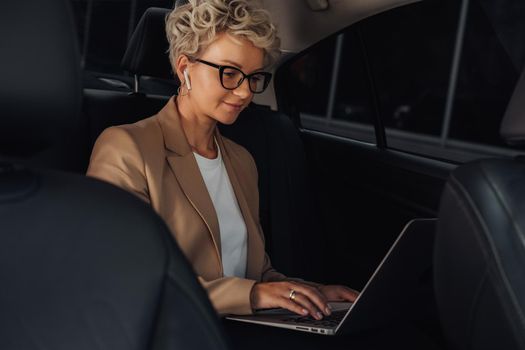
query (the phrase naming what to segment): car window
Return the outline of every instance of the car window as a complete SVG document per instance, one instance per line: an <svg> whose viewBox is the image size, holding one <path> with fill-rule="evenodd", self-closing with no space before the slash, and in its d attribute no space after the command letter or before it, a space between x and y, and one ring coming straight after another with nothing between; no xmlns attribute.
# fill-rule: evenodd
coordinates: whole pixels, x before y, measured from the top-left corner
<svg viewBox="0 0 525 350"><path fill-rule="evenodd" d="M286 86L283 90L287 92L288 97L297 108L303 127L374 143L376 139L373 124L373 102L365 62L360 45L359 33L353 28L338 35L323 41L310 49L279 70L278 74Z"/></svg>
<svg viewBox="0 0 525 350"><path fill-rule="evenodd" d="M429 0L398 8L373 16L351 26L336 36L314 47L299 59L282 69L288 80L303 89L289 89L297 106L303 127L366 141L374 140L374 116L378 115L384 127L388 147L399 150L457 162L488 156L513 156L519 150L505 145L499 135L499 127L506 107L523 66L525 58L525 24L519 19L525 16L525 5L517 0L511 0L503 7L493 0L475 0L466 2L451 0ZM324 57L322 64L313 64L304 68L304 61L312 60L309 56ZM295 82L308 75L312 88L306 88ZM334 79L319 85L318 79ZM312 109L313 103L323 108Z"/></svg>
<svg viewBox="0 0 525 350"><path fill-rule="evenodd" d="M449 133L450 141L464 141L479 144L506 147L498 133L501 120L524 65L525 59L525 23L523 19L525 15L525 3L520 0L512 0L506 1L504 6L498 1L477 0L469 2L455 97Z"/></svg>
<svg viewBox="0 0 525 350"><path fill-rule="evenodd" d="M431 139L439 137L443 120L448 87L460 1L427 1L395 9L365 20L357 25L362 33L373 82L377 96L378 111L385 129L388 146L411 151L415 144L426 144Z"/></svg>

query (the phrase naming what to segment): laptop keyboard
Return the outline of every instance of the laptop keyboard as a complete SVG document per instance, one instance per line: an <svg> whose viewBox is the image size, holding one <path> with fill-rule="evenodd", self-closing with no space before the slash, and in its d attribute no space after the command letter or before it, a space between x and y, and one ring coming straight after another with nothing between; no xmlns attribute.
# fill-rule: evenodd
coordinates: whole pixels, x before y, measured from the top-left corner
<svg viewBox="0 0 525 350"><path fill-rule="evenodd" d="M282 321L315 326L326 327L335 327L339 324L346 314L348 310L340 310L338 311L334 311L330 316L326 316L321 320L316 320L310 316L298 317L293 317L282 319Z"/></svg>

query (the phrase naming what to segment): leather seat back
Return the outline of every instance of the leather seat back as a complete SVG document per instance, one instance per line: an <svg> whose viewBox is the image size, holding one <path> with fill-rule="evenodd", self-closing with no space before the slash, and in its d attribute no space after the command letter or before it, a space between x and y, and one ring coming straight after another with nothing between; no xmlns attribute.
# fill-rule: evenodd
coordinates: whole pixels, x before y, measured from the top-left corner
<svg viewBox="0 0 525 350"><path fill-rule="evenodd" d="M45 14L50 13L44 2L32 6L26 4L27 19L23 20L18 17L7 17L13 6L12 1L1 1L0 8L2 14L0 51L4 64L0 65L0 98L1 115L16 115L18 118L0 118L0 146L2 150L1 158L9 158L22 159L40 167L52 168L64 170L78 170L82 165L77 154L85 150L85 139L81 133L81 122L78 115L67 115L69 110L80 103L80 71L69 63L79 59L77 52L67 50L76 46L76 37L61 32L62 26L57 23L48 24L44 19L40 20L35 15L39 13ZM39 37L41 31L56 38L60 45L43 40ZM59 94L63 99L61 104L50 104L54 96ZM65 10L53 7L54 11L65 13ZM48 128L49 123L53 123L56 128ZM67 29L72 31L73 25ZM42 29L42 25L49 26Z"/></svg>
<svg viewBox="0 0 525 350"><path fill-rule="evenodd" d="M525 247L525 163L515 163L503 160L487 160L462 166L453 172L446 186L441 202L435 253L436 296L444 330L454 349L523 349L525 345Z"/></svg>
<svg viewBox="0 0 525 350"><path fill-rule="evenodd" d="M225 339L215 313L182 253L175 244L165 224L143 203L132 195L110 185L78 175L41 171L4 165L0 170L0 218L2 225L0 244L0 348L4 350L35 349L123 349L168 349L187 348L226 349Z"/></svg>
<svg viewBox="0 0 525 350"><path fill-rule="evenodd" d="M54 145L59 136L78 121L81 94L79 59L67 0L33 0L23 1L10 0L0 2L0 43L8 43L8 49L0 58L0 68L10 72L3 77L0 95L3 111L0 115L0 133L4 142L0 146L0 244L0 350L37 349L184 349L189 348L224 349L228 347L217 316L190 266L176 245L164 223L148 206L133 195L105 183L79 175L35 169L21 164L43 145ZM20 84L34 78L33 74L49 81L48 89L37 88L29 83Z"/></svg>

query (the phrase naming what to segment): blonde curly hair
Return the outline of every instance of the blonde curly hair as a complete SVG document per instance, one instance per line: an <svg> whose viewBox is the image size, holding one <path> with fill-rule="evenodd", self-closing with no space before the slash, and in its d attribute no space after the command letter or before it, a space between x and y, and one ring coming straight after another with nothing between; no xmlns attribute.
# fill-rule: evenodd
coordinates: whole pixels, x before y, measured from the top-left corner
<svg viewBox="0 0 525 350"><path fill-rule="evenodd" d="M268 66L275 63L280 54L280 40L277 36L276 29L272 23L269 13L255 4L254 0L189 0L187 4L178 7L169 13L166 19L166 32L169 43L169 56L172 67L175 68L177 58L182 54L196 59L215 39L218 34L227 33L236 36L241 36L252 42L254 46L263 49L265 54L264 65Z"/></svg>

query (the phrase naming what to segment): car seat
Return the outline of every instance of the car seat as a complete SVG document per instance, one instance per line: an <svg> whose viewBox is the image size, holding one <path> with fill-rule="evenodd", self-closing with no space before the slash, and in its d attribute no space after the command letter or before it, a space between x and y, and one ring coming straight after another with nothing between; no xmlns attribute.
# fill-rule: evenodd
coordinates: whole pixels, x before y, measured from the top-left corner
<svg viewBox="0 0 525 350"><path fill-rule="evenodd" d="M30 0L24 1L8 0L0 2L0 72L2 79L0 96L0 230L0 349L76 349L228 349L227 343L217 316L191 268L160 218L144 203L133 195L105 183L84 176L32 167L33 154L43 147L56 145L61 136L78 122L81 95L79 59L68 0Z"/></svg>

